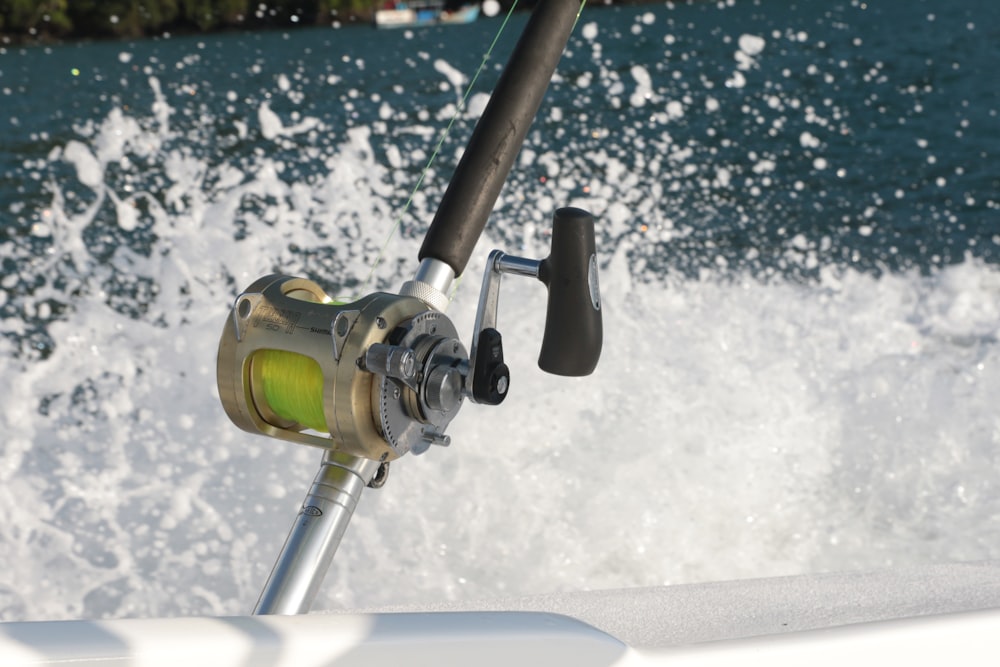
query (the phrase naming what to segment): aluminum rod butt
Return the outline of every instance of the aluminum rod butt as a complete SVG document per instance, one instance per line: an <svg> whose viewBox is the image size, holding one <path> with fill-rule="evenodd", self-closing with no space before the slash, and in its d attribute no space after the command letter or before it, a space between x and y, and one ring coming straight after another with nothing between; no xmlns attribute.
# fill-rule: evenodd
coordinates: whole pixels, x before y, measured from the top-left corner
<svg viewBox="0 0 1000 667"><path fill-rule="evenodd" d="M457 276L461 275L481 234L536 113L570 35L580 9L580 0L547 0L538 3L474 131L467 147L453 175L418 254L421 260L430 257L446 262Z"/></svg>
<svg viewBox="0 0 1000 667"><path fill-rule="evenodd" d="M364 488L378 471L379 462L337 453L327 453L278 558L254 611L255 615L270 614L288 615L308 612L349 523Z"/></svg>

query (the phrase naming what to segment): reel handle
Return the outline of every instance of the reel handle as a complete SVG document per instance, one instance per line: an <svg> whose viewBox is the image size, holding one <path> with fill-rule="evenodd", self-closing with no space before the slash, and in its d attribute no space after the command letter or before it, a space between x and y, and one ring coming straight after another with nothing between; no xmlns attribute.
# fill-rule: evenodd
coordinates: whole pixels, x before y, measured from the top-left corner
<svg viewBox="0 0 1000 667"><path fill-rule="evenodd" d="M588 212L578 208L567 207L558 209L554 215L550 256L541 262L538 277L548 288L547 314L538 365L544 371L561 376L585 376L593 372L600 358L603 336L602 316L593 218Z"/></svg>

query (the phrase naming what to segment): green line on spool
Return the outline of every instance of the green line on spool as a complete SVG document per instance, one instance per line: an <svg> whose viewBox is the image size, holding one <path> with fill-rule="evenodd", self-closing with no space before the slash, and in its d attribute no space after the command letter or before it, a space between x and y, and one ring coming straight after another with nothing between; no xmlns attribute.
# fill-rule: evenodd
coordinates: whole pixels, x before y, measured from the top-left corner
<svg viewBox="0 0 1000 667"><path fill-rule="evenodd" d="M316 431L325 433L329 432L323 408L323 393L324 377L320 366L314 359L297 353L280 350L260 350L253 355L255 374L259 373L265 400L272 411L280 417Z"/></svg>

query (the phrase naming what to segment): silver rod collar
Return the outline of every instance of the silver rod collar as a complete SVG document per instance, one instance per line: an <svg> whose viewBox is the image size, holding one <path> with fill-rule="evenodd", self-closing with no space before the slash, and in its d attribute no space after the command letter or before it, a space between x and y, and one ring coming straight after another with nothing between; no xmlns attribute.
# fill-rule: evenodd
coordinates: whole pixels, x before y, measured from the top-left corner
<svg viewBox="0 0 1000 667"><path fill-rule="evenodd" d="M254 611L255 615L271 614L292 615L308 612L349 523L363 490L379 469L380 462L344 454L328 452L324 456L321 467L305 500L295 524L291 530Z"/></svg>
<svg viewBox="0 0 1000 667"><path fill-rule="evenodd" d="M409 296L419 299L432 308L441 312L445 311L449 302L447 293L455 277L454 270L446 263L433 258L425 258L420 263L413 280L405 282L400 291L401 296Z"/></svg>

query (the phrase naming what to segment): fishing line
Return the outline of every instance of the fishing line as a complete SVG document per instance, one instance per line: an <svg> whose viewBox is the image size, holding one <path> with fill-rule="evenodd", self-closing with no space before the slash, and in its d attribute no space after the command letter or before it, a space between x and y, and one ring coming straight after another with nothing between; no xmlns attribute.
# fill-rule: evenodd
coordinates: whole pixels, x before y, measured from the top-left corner
<svg viewBox="0 0 1000 667"><path fill-rule="evenodd" d="M261 388L262 395L257 396L261 406L265 406L278 417L320 432L329 432L323 408L323 374L317 362L306 356L279 350L264 349L255 353L251 362L251 372L254 377L253 385ZM434 163L458 118L463 112L480 75L485 68L517 5L515 0L505 17L459 102L458 107L440 136L412 191L388 233L361 289L361 295L368 292L378 266L381 262L391 241L395 235L430 169ZM358 299L358 295L353 298L338 297L335 302L348 302Z"/></svg>
<svg viewBox="0 0 1000 667"><path fill-rule="evenodd" d="M466 88L455 112L442 132L426 164L422 170L407 200L395 220L384 241L365 281L362 286L362 294L366 292L372 283L377 266L381 263L389 244L401 226L402 220L410 208L415 197L422 185L427 174L434 163L457 120L467 107L467 102L490 58L518 4L518 0L515 0L504 17L503 21L483 57L479 65ZM581 2L581 12L585 2ZM457 280L454 287L457 288Z"/></svg>
<svg viewBox="0 0 1000 667"><path fill-rule="evenodd" d="M259 388L263 395L254 395L254 401L259 409L265 407L282 419L294 422L318 432L328 433L329 429L325 416L323 400L324 377L320 365L314 359L294 352L272 349L263 349L256 352L251 359L252 387Z"/></svg>
<svg viewBox="0 0 1000 667"><path fill-rule="evenodd" d="M362 286L361 294L367 292L374 278L375 271L381 262L390 243L401 226L402 220L408 211L426 176L435 161L457 120L467 107L467 102L472 93L479 78L491 57L493 52L518 4L518 0L514 0L474 74L466 88L455 112L442 132L427 162L419 176L403 207L396 218L383 243ZM585 7L587 0L581 0L574 24L574 29ZM461 280L461 275L452 287L452 298Z"/></svg>
<svg viewBox="0 0 1000 667"><path fill-rule="evenodd" d="M319 364L312 358L291 352L279 350L263 349L255 353L251 360L252 385L261 389L254 399L261 407L265 406L279 418L297 423L318 432L329 433L323 403L324 377ZM459 102L457 109L442 132L430 156L408 198L387 235L362 287L362 295L368 291L389 244L399 229L403 219L420 189L428 172L434 163L458 118L466 110L467 102L518 4L515 0L490 44ZM574 29L586 4L586 0L582 0L574 24ZM462 280L460 276L453 284L451 298ZM333 303L355 300L338 298Z"/></svg>

